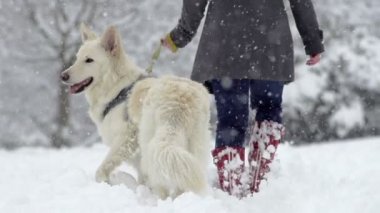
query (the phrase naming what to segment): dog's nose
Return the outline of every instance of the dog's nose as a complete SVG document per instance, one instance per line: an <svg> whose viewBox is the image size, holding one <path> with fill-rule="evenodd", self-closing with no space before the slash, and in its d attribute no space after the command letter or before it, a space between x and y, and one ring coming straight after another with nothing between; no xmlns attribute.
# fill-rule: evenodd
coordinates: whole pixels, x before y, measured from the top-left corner
<svg viewBox="0 0 380 213"><path fill-rule="evenodd" d="M69 80L70 76L67 72L63 72L62 74L61 72L61 80L65 82Z"/></svg>

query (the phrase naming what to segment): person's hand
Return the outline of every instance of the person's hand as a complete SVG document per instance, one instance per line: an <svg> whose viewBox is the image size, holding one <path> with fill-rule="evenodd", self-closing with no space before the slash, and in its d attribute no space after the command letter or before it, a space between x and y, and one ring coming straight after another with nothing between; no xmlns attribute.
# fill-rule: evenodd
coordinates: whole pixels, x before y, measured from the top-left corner
<svg viewBox="0 0 380 213"><path fill-rule="evenodd" d="M306 64L310 66L312 66L320 62L321 58L321 54L317 54L313 56L309 56L311 57L307 60Z"/></svg>
<svg viewBox="0 0 380 213"><path fill-rule="evenodd" d="M161 43L164 47L168 49L172 52L174 53L175 52L178 50L177 46L176 46L171 37L169 33L168 35L167 35L163 38L161 39Z"/></svg>

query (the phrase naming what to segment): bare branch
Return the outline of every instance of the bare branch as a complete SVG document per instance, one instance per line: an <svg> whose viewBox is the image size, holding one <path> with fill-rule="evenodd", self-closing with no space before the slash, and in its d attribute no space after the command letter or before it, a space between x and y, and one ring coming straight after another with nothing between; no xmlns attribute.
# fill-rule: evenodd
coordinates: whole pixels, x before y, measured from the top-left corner
<svg viewBox="0 0 380 213"><path fill-rule="evenodd" d="M18 56L17 58L24 61L24 62L29 63L33 63L38 64L42 62L47 62L56 61L57 59L57 57L56 56L46 57L41 57L35 56L37 57L32 57Z"/></svg>
<svg viewBox="0 0 380 213"><path fill-rule="evenodd" d="M66 11L64 7L64 5L62 1L63 0L56 0L56 6L58 10L59 8L58 12L61 16L63 21L66 22L68 22L69 21L68 16L66 13Z"/></svg>
<svg viewBox="0 0 380 213"><path fill-rule="evenodd" d="M87 0L82 0L81 7L76 16L74 20L75 20L73 26L71 26L71 30L77 29L80 25L83 20L83 15L85 14L89 4L89 1ZM94 4L96 4L95 2Z"/></svg>
<svg viewBox="0 0 380 213"><path fill-rule="evenodd" d="M37 7L33 4L31 4L28 0L24 0L24 2L26 6L29 10L28 11L28 15L31 22L36 28L41 35L46 41L53 49L57 49L59 48L55 41L49 34L43 26L42 28L42 26L39 19L38 20L37 11Z"/></svg>
<svg viewBox="0 0 380 213"><path fill-rule="evenodd" d="M98 8L98 4L94 3L95 4L89 5L91 6L89 12L89 14L86 19L86 23L91 24L89 25L93 25L94 21Z"/></svg>
<svg viewBox="0 0 380 213"><path fill-rule="evenodd" d="M59 0L56 0L55 10L57 10L53 13L53 17L55 24L54 22L54 26L58 33L61 34L63 33L63 26L62 28L60 20L59 17L60 13L61 15L61 10L63 10L63 8L61 4L59 4Z"/></svg>

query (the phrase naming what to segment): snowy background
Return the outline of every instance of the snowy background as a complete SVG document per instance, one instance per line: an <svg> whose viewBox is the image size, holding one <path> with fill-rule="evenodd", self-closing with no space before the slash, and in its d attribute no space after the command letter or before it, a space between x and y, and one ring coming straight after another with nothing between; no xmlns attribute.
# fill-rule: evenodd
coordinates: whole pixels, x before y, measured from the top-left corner
<svg viewBox="0 0 380 213"><path fill-rule="evenodd" d="M378 213L380 208L380 167L379 163L380 139L380 50L380 0L313 0L321 27L324 31L326 51L320 64L312 68L305 66L306 59L300 37L293 23L292 28L296 49L296 82L285 87L284 102L284 118L287 129L287 144L281 147L269 182L257 196L239 201L213 188L205 198L188 193L175 200L158 201L141 185L135 192L122 185L112 187L94 182L94 173L106 151L87 115L87 105L83 95L69 96L59 79L60 72L69 66L80 43L79 24L84 21L100 34L109 24L117 25L123 36L126 50L142 68L148 65L151 54L159 39L176 25L181 8L181 1L138 0L0 0L0 209L0 213L27 212L116 212L293 212ZM187 77L190 73L199 36L193 42L176 54L164 52L153 71L159 74L174 74ZM210 161L210 185L214 181L215 171ZM130 173L131 168L120 168ZM62 147L58 151L49 147ZM314 143L308 146L293 146ZM288 14L292 23L292 15Z"/></svg>
<svg viewBox="0 0 380 213"><path fill-rule="evenodd" d="M115 24L120 30L124 38L126 51L132 56L141 67L147 67L153 50L160 38L168 32L176 25L181 8L181 1L139 0L0 0L0 7L0 96L0 146L10 148L22 146L62 146L87 145L99 141L92 124L86 114L87 106L83 96L68 96L67 89L59 80L59 73L70 65L80 42L78 26L81 22L87 23L100 34L108 25ZM296 46L296 82L285 87L284 102L284 118L287 128L287 138L297 144L380 135L380 77L379 73L380 61L380 0L314 0L315 6L321 27L324 31L326 50L320 64L312 68L305 66L306 56L298 33L293 23L293 34ZM182 76L189 76L194 58L198 37L178 54L163 53L154 71L159 74L171 73ZM292 14L288 18L293 22Z"/></svg>

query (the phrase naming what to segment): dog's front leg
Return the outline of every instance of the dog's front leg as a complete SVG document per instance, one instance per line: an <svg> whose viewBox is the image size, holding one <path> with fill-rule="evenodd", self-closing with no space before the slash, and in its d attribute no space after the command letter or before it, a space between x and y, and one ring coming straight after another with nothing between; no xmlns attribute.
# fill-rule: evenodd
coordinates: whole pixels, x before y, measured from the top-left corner
<svg viewBox="0 0 380 213"><path fill-rule="evenodd" d="M109 178L112 171L121 164L124 159L122 155L124 153L121 153L119 148L115 146L113 146L109 151L106 157L103 161L99 168L98 168L96 173L96 177L95 177L97 182L105 182L109 183Z"/></svg>
<svg viewBox="0 0 380 213"><path fill-rule="evenodd" d="M137 149L137 143L136 132L133 128L128 131L128 136L120 137L116 138L107 155L98 169L96 173L96 177L95 177L97 182L105 182L109 183L109 179L111 172L123 162L128 160L133 157Z"/></svg>

